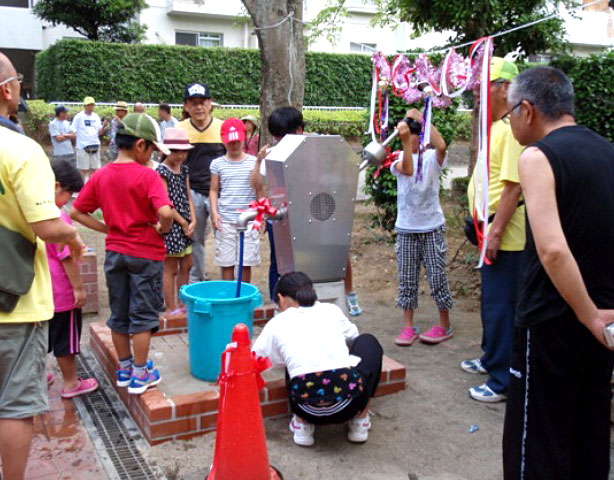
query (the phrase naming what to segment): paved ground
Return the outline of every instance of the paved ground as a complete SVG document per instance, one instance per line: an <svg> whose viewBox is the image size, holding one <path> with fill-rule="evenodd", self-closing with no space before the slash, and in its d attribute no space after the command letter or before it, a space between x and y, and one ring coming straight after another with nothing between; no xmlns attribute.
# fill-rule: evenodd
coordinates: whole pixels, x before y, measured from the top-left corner
<svg viewBox="0 0 614 480"><path fill-rule="evenodd" d="M35 418L35 432L26 473L26 480L34 479L41 480L101 480L107 477L98 459L97 453L79 416L74 401L61 399L60 392L62 388L61 375L54 361L49 363L49 370L56 376L56 380L49 389L49 401L50 411L43 415Z"/></svg>
<svg viewBox="0 0 614 480"><path fill-rule="evenodd" d="M450 269L450 277L457 304L452 314L455 338L435 347L418 344L407 348L395 347L393 340L401 326L401 314L395 307L396 285L396 269L393 246L381 232L370 229L368 215L374 210L358 206L351 255L355 270L354 281L365 313L355 321L361 331L374 333L381 341L387 354L408 367L408 388L404 392L374 400L372 405L373 427L368 444L356 445L347 442L345 426L317 428L315 447L303 448L294 445L287 427L288 419L273 419L265 421L271 463L279 468L287 480L355 479L360 480L493 480L501 478L501 437L505 404L487 405L474 402L467 395L467 388L483 381L484 377L463 373L458 365L461 360L478 355L481 330L476 289L478 284L471 249L462 246L458 222L448 216L448 237L450 257L459 249L459 256ZM91 444L74 412L71 402L54 401L52 392L52 404L61 405L66 413L49 415L47 431L39 429L29 468L30 478L72 478L77 479L106 478L92 453ZM160 469L168 479L203 480L213 459L215 435L211 434L188 441L171 442L142 450L150 463ZM437 313L424 281L420 308L417 313L417 324L426 330L435 320ZM103 277L101 273L99 295L103 307L99 317L89 318L88 322L105 318L108 311ZM85 232L86 242L100 253L104 251L103 238L97 234ZM263 289L268 265L266 261L254 271L255 283ZM209 271L214 279L219 273L208 257ZM263 260L268 256L268 246L265 236L262 243ZM213 240L209 237L206 251L213 252ZM469 432L470 425L479 425L479 431ZM76 455L82 463L68 461ZM85 347L88 341L86 333L82 343ZM450 213L453 207L447 204L446 209ZM172 377L162 381L174 382Z"/></svg>

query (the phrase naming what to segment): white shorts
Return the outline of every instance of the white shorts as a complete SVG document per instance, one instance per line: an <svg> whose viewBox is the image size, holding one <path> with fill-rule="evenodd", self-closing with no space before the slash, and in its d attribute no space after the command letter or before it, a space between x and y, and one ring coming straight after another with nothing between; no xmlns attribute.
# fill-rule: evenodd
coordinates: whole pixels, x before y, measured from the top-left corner
<svg viewBox="0 0 614 480"><path fill-rule="evenodd" d="M101 154L100 148L96 153L88 153L82 149L76 149L77 168L81 170L94 170L101 168L100 154Z"/></svg>
<svg viewBox="0 0 614 480"><path fill-rule="evenodd" d="M221 221L221 230L215 231L216 247L214 262L221 267L231 267L239 265L239 234L235 224L231 222ZM248 229L245 233L243 266L255 266L261 264L260 249L260 236L258 231Z"/></svg>

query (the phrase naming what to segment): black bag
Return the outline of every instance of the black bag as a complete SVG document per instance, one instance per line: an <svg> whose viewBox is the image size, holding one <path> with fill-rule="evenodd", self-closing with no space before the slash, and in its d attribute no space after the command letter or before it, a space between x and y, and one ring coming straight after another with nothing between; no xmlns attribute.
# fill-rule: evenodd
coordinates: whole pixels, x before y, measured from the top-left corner
<svg viewBox="0 0 614 480"><path fill-rule="evenodd" d="M10 313L15 309L20 297L28 293L32 285L34 278L34 259L36 248L36 243L31 242L19 233L0 226L0 267L0 311Z"/></svg>
<svg viewBox="0 0 614 480"><path fill-rule="evenodd" d="M98 152L100 147L100 145L89 145L84 147L85 152L86 152L89 154L94 154Z"/></svg>
<svg viewBox="0 0 614 480"><path fill-rule="evenodd" d="M474 218L471 216L465 216L465 224L463 228L466 237L472 245L478 246L479 243L474 221ZM488 217L488 224L492 223L495 217L495 213ZM524 199L518 202L517 208L525 204ZM478 228L481 230L483 222L478 222Z"/></svg>

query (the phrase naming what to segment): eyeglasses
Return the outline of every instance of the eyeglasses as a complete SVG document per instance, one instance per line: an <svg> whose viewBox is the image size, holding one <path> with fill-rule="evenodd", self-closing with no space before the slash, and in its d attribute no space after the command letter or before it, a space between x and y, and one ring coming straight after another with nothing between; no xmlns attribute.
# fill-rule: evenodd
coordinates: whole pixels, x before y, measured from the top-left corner
<svg viewBox="0 0 614 480"><path fill-rule="evenodd" d="M506 113L505 113L501 119L506 122L510 121L509 120L509 117L512 112L523 104L524 100L522 100L520 101Z"/></svg>
<svg viewBox="0 0 614 480"><path fill-rule="evenodd" d="M18 83L22 83L24 78L23 74L19 73L15 76L13 76L6 79L0 82L0 86L4 85L12 81L15 81L15 79Z"/></svg>

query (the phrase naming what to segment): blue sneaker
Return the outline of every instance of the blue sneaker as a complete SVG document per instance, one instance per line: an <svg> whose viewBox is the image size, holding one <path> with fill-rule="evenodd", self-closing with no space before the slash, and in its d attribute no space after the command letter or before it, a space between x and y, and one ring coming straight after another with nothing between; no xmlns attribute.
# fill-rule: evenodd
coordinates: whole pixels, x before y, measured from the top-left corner
<svg viewBox="0 0 614 480"><path fill-rule="evenodd" d="M132 369L127 370L121 369L117 371L117 381L116 383L118 387L126 387L130 385L131 381L132 373Z"/></svg>
<svg viewBox="0 0 614 480"><path fill-rule="evenodd" d="M501 402L506 400L506 395L497 393L492 390L486 383L469 389L469 394L473 399L481 402L492 403L496 403Z"/></svg>
<svg viewBox="0 0 614 480"><path fill-rule="evenodd" d="M161 380L161 376L159 370L156 369L151 371L148 370L145 376L141 377L138 377L135 375L132 376L130 384L128 388L128 393L133 394L140 394L144 393L147 389L158 384Z"/></svg>
<svg viewBox="0 0 614 480"><path fill-rule="evenodd" d="M360 316L363 312L362 308L359 306L358 301L357 294L353 292L353 293L346 294L346 299L349 311L350 316Z"/></svg>

